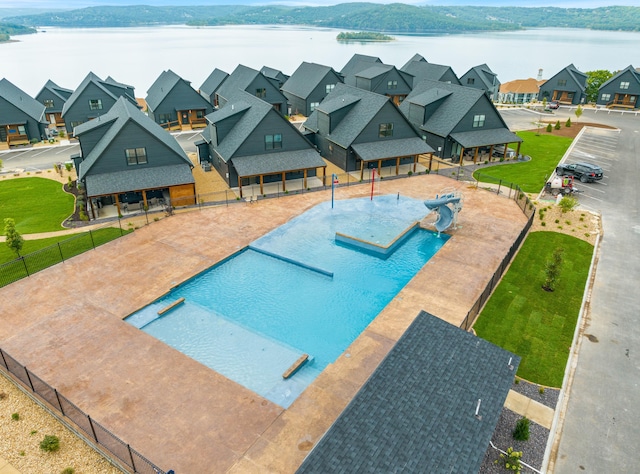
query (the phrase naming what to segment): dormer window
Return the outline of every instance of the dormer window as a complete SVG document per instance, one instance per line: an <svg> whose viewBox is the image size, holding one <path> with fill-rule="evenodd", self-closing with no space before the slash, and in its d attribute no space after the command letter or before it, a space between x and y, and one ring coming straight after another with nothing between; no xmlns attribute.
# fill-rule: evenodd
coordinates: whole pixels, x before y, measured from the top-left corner
<svg viewBox="0 0 640 474"><path fill-rule="evenodd" d="M263 99L266 98L266 88L260 88L256 89L256 97Z"/></svg>
<svg viewBox="0 0 640 474"><path fill-rule="evenodd" d="M567 80L565 79L559 79L558 82L558 86L566 86L567 84Z"/></svg>
<svg viewBox="0 0 640 474"><path fill-rule="evenodd" d="M473 78L469 77L468 79L467 77L467 84L469 85L473 85L475 82L475 78Z"/></svg>
<svg viewBox="0 0 640 474"><path fill-rule="evenodd" d="M620 89L623 90L627 90L629 88L630 82L621 82L620 85Z"/></svg>
<svg viewBox="0 0 640 474"><path fill-rule="evenodd" d="M389 80L387 84L387 89L397 89L397 80Z"/></svg>
<svg viewBox="0 0 640 474"><path fill-rule="evenodd" d="M54 107L54 100L52 99L46 99L43 101L44 103L45 108L49 109Z"/></svg>
<svg viewBox="0 0 640 474"><path fill-rule="evenodd" d="M379 125L379 137L381 138L388 137L392 137L393 135L393 123L383 123Z"/></svg>
<svg viewBox="0 0 640 474"><path fill-rule="evenodd" d="M133 148L125 150L125 155L127 160L127 164L130 165L147 164L146 148L142 147L143 148Z"/></svg>
<svg viewBox="0 0 640 474"><path fill-rule="evenodd" d="M335 86L335 84L326 84L325 86L325 90L326 94L328 94L334 90Z"/></svg>
<svg viewBox="0 0 640 474"><path fill-rule="evenodd" d="M483 127L485 122L485 115L483 114L479 115L476 115L474 116L473 125L474 128Z"/></svg>
<svg viewBox="0 0 640 474"><path fill-rule="evenodd" d="M101 99L90 99L89 102L90 110L102 110L103 108Z"/></svg>

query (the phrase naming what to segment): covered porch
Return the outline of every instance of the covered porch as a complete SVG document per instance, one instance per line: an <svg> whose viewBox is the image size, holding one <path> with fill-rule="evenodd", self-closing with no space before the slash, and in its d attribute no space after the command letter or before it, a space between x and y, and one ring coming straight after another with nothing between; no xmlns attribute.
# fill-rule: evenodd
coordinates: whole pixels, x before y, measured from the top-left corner
<svg viewBox="0 0 640 474"><path fill-rule="evenodd" d="M30 142L29 137L26 130L26 121L21 123L5 124L0 125L0 142L6 142L9 147L13 146L29 144Z"/></svg>
<svg viewBox="0 0 640 474"><path fill-rule="evenodd" d="M622 94L616 93L613 100L607 103L606 106L608 108L616 108L635 109L637 106L637 95L629 94Z"/></svg>
<svg viewBox="0 0 640 474"><path fill-rule="evenodd" d="M287 192L287 180L296 179L302 179L303 190L308 188L308 178L316 176L316 169L322 168L322 181L324 185L326 178L326 165L324 161L316 151L312 149L303 150L238 157L232 158L231 162L238 176L238 190L240 199L244 197L243 186L250 186L253 194L253 184L259 185L259 195L265 195L265 183L278 182L282 187L282 192Z"/></svg>
<svg viewBox="0 0 640 474"><path fill-rule="evenodd" d="M460 148L457 160L462 167L463 160L471 161L475 164L486 161L491 161L493 156L497 155L500 159L505 160L512 158L517 158L520 154L520 147L523 140L515 134L507 129L501 128L502 129L482 130L478 130L456 133L451 133L451 138L457 143ZM516 144L516 148L515 152L509 148L509 144Z"/></svg>
<svg viewBox="0 0 640 474"><path fill-rule="evenodd" d="M426 143L421 139L417 137L412 138L389 140L355 144L351 147L360 161L360 180L362 180L364 175L365 163L367 168L375 168L379 170L384 166L395 166L395 176L399 175L401 164L412 163L412 172L415 174L419 156L426 154L433 154L434 150Z"/></svg>
<svg viewBox="0 0 640 474"><path fill-rule="evenodd" d="M174 120L162 123L160 125L167 130L172 131L180 130L181 131L198 129L206 127L206 121L205 117L206 111L205 109L196 109L180 110L176 109L176 119Z"/></svg>
<svg viewBox="0 0 640 474"><path fill-rule="evenodd" d="M552 96L552 101L556 101L561 104L568 105L573 104L573 101L575 93L576 92L572 91L554 90Z"/></svg>

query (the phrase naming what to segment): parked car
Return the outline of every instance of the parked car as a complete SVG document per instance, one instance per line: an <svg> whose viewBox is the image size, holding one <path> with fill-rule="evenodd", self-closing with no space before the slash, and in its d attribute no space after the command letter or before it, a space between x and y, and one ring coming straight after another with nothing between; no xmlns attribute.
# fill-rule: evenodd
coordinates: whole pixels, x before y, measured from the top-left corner
<svg viewBox="0 0 640 474"><path fill-rule="evenodd" d="M547 103L547 108L550 109L558 109L559 107L559 103L556 101L552 101Z"/></svg>
<svg viewBox="0 0 640 474"><path fill-rule="evenodd" d="M572 164L561 164L556 169L556 174L559 176L573 176L581 181L582 183L593 182L597 180L601 180L603 176L603 171L599 166L588 163L574 163Z"/></svg>

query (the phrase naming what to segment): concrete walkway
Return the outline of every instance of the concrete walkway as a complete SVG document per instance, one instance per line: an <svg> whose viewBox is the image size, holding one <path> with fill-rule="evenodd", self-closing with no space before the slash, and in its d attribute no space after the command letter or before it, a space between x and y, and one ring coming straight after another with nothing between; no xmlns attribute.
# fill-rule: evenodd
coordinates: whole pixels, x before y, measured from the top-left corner
<svg viewBox="0 0 640 474"><path fill-rule="evenodd" d="M551 408L544 405L521 394L510 389L505 403L505 407L514 412L529 419L534 422L550 430L552 426L555 411Z"/></svg>
<svg viewBox="0 0 640 474"><path fill-rule="evenodd" d="M0 457L0 474L21 474L20 471L19 471L4 459Z"/></svg>

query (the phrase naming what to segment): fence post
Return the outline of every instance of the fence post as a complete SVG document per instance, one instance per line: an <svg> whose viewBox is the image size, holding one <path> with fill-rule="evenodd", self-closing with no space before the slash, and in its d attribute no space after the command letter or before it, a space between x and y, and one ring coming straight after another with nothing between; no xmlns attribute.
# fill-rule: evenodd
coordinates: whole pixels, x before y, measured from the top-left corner
<svg viewBox="0 0 640 474"><path fill-rule="evenodd" d="M6 370L9 370L8 366L6 362L6 360L4 356L4 352L0 349L0 356L1 356L4 367L8 369Z"/></svg>
<svg viewBox="0 0 640 474"><path fill-rule="evenodd" d="M57 244L59 251L61 259L61 261L64 263L65 262L61 248L59 241Z"/></svg>
<svg viewBox="0 0 640 474"><path fill-rule="evenodd" d="M497 194L499 195L502 183L502 179L500 179L498 187Z"/></svg>
<svg viewBox="0 0 640 474"><path fill-rule="evenodd" d="M19 257L22 261L26 272L28 277L30 277L30 272L29 274L28 268L26 264L25 258L23 257Z"/></svg>
<svg viewBox="0 0 640 474"><path fill-rule="evenodd" d="M58 394L57 389L53 388L55 396L56 394L56 399L60 408L60 413L61 411L62 415L66 416Z"/></svg>
<svg viewBox="0 0 640 474"><path fill-rule="evenodd" d="M91 430L91 432L93 436L95 441L100 444L96 435L95 429L94 429L91 417L89 416L91 415L87 415L87 416Z"/></svg>
<svg viewBox="0 0 640 474"><path fill-rule="evenodd" d="M91 239L92 245L92 247L95 251L95 244L94 239L92 234L92 230L90 228L89 233Z"/></svg>
<svg viewBox="0 0 640 474"><path fill-rule="evenodd" d="M225 190L225 200L226 206L227 208L229 204L228 201L228 192L229 191Z"/></svg>
<svg viewBox="0 0 640 474"><path fill-rule="evenodd" d="M135 473L136 472L137 472L135 465L134 459L132 454L131 449L129 444L127 444L127 446L131 461L131 465Z"/></svg>

